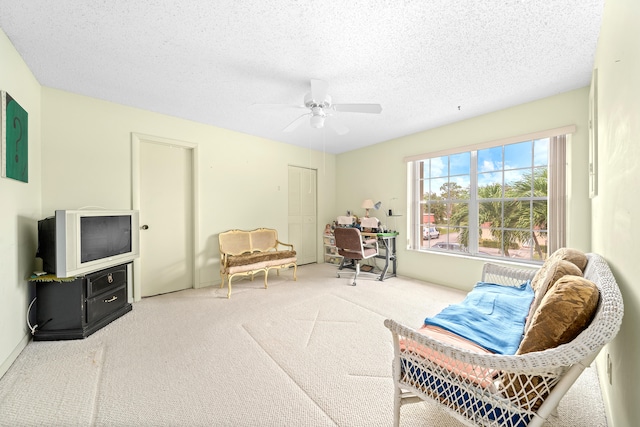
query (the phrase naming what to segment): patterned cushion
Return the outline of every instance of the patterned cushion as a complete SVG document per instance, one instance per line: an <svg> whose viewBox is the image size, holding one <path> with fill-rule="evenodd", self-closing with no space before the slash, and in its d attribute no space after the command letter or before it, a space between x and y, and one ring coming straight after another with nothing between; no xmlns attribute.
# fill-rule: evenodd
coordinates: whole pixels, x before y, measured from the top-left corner
<svg viewBox="0 0 640 427"><path fill-rule="evenodd" d="M296 256L296 251L285 250L287 251L278 251L256 252L249 254L236 255L228 257L227 267L244 266L242 265L256 264L261 262L291 258Z"/></svg>
<svg viewBox="0 0 640 427"><path fill-rule="evenodd" d="M566 275L583 276L582 272L580 268L571 262L561 259L556 259L545 262L535 275L532 281L532 289L534 287L535 295L528 314L524 330L525 332L529 329L534 314L539 306L549 287L554 284L557 280Z"/></svg>
<svg viewBox="0 0 640 427"><path fill-rule="evenodd" d="M586 254L578 250L569 248L560 248L550 255L547 261L560 260L565 260L570 262L576 265L583 273L587 263L587 259Z"/></svg>
<svg viewBox="0 0 640 427"><path fill-rule="evenodd" d="M524 337L516 354L521 354L553 348L573 340L591 321L597 307L599 299L599 291L594 283L582 277L573 275L568 275L559 279L547 292L535 312L531 321L531 326L526 332Z"/></svg>
<svg viewBox="0 0 640 427"><path fill-rule="evenodd" d="M582 273L583 272L587 262L587 257L583 252L569 248L561 248L552 253L543 264L532 280L531 284L534 291L537 291L539 287L543 286L547 288L554 282L548 283L547 271L551 269L551 267L559 261L566 261L571 263L578 267Z"/></svg>
<svg viewBox="0 0 640 427"><path fill-rule="evenodd" d="M555 282L547 292L535 312L529 329L527 330L516 354L523 354L553 348L569 342L579 335L590 323L595 313L599 299L599 292L596 285L592 282L579 276L567 275ZM541 377L525 375L506 374L502 381L504 393L511 398L519 401L520 405L529 409L536 410L548 394L549 390L544 389L544 382Z"/></svg>

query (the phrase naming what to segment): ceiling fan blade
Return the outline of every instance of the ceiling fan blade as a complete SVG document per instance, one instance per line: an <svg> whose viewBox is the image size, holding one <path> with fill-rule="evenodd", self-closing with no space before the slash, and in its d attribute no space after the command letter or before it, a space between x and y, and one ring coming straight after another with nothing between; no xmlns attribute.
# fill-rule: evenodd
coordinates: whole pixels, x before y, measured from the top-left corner
<svg viewBox="0 0 640 427"><path fill-rule="evenodd" d="M379 104L333 104L332 108L339 112L349 112L366 113L379 114L382 110L382 106Z"/></svg>
<svg viewBox="0 0 640 427"><path fill-rule="evenodd" d="M349 132L349 128L343 124L340 120L335 118L335 116L327 117L325 121L325 126L326 126L332 129L339 135L344 135L348 133Z"/></svg>
<svg viewBox="0 0 640 427"><path fill-rule="evenodd" d="M306 117L310 115L311 115L311 113L307 113L300 116L293 121L283 129L283 132L292 132L296 129L304 122Z"/></svg>
<svg viewBox="0 0 640 427"><path fill-rule="evenodd" d="M318 103L322 103L326 100L327 96L327 89L328 85L325 81L317 79L311 79L311 95L313 100Z"/></svg>
<svg viewBox="0 0 640 427"><path fill-rule="evenodd" d="M249 108L254 108L277 109L307 109L307 107L303 105L289 104L266 103L252 103Z"/></svg>

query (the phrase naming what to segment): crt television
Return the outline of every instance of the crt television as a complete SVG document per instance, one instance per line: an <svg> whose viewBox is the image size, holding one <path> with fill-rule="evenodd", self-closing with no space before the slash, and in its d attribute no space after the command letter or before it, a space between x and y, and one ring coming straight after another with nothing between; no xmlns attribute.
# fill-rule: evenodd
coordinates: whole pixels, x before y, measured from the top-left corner
<svg viewBox="0 0 640 427"><path fill-rule="evenodd" d="M38 221L38 251L36 256L42 258L44 271L60 277L73 277L110 267L130 262L139 256L139 212L131 210L56 210L54 216Z"/></svg>

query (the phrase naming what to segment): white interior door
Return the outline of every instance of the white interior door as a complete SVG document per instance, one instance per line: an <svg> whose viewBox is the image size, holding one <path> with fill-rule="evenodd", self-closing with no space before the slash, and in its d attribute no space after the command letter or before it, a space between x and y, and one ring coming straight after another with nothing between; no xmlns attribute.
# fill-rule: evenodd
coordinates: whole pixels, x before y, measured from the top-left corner
<svg viewBox="0 0 640 427"><path fill-rule="evenodd" d="M289 216L289 241L293 244L297 254L297 261L298 265L307 264L317 262L317 171L313 169L291 166L289 168L288 192Z"/></svg>
<svg viewBox="0 0 640 427"><path fill-rule="evenodd" d="M142 297L151 296L194 287L193 224L193 157L193 148L146 140L141 140L139 146L139 168L140 238L140 289Z"/></svg>

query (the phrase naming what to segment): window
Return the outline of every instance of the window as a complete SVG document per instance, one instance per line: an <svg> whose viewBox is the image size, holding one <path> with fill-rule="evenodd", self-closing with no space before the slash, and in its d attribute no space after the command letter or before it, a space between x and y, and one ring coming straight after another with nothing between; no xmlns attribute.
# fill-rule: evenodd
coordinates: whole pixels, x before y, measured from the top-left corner
<svg viewBox="0 0 640 427"><path fill-rule="evenodd" d="M543 261L553 250L564 245L564 204L565 134L543 135L469 147L462 151L443 152L413 157L408 160L411 205L409 239L411 249L420 251L457 253L471 256L507 258L528 262Z"/></svg>

